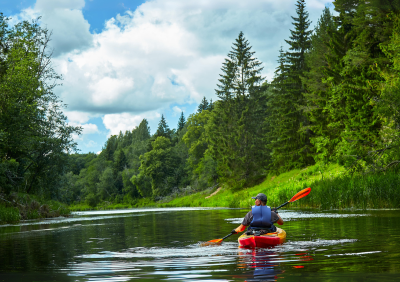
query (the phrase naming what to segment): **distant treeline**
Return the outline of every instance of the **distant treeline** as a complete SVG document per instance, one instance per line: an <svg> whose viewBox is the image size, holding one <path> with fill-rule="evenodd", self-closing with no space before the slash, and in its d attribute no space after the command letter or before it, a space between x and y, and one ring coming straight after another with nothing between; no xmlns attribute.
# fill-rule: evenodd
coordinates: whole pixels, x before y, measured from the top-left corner
<svg viewBox="0 0 400 282"><path fill-rule="evenodd" d="M400 1L380 0L363 1L357 0L338 0L333 3L337 13L334 17L328 8L324 9L320 18L312 31L304 0L298 0L290 37L286 41L289 47L286 51L281 47L274 79L270 83L262 77L262 64L256 57L249 42L241 31L222 65L220 78L215 90L218 100L214 102L203 99L196 112L186 119L182 114L176 129L170 129L164 117L160 120L156 133L151 135L147 120L143 120L137 128L109 138L100 154L78 154L70 155L66 174L62 174L57 195L68 204L83 202L95 207L100 201L127 202L144 197L156 200L183 190L199 191L208 187L225 184L234 189L239 189L257 184L269 174L275 174L320 163L336 162L347 167L348 171L379 172L394 167L400 160L399 142L400 120Z"/></svg>

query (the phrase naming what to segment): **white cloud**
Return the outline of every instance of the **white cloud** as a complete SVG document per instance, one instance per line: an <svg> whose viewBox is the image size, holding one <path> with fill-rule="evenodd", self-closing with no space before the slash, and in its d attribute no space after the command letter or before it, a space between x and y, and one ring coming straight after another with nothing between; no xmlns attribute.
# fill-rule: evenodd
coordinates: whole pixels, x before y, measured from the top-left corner
<svg viewBox="0 0 400 282"><path fill-rule="evenodd" d="M53 51L54 56L73 51L75 52L79 52L91 46L92 42L92 35L89 31L90 25L84 18L82 10L85 4L85 0L38 0L32 9L32 7L22 10L20 14L12 17L11 25L23 20L37 19L40 15L40 21L42 26L47 28L52 34L49 46Z"/></svg>
<svg viewBox="0 0 400 282"><path fill-rule="evenodd" d="M103 122L106 128L110 131L110 135L118 135L121 130L124 134L126 130L130 131L139 125L141 121L145 118L149 120L159 119L161 115L156 112L152 112L141 115L136 115L128 113L114 114L106 114L103 118Z"/></svg>
<svg viewBox="0 0 400 282"><path fill-rule="evenodd" d="M72 138L75 142L80 141L84 140L83 139L82 135L79 135L75 133L72 133Z"/></svg>
<svg viewBox="0 0 400 282"><path fill-rule="evenodd" d="M174 114L175 115L180 114L182 114L180 113L184 111L180 108L176 106L174 106L172 110L173 110Z"/></svg>
<svg viewBox="0 0 400 282"><path fill-rule="evenodd" d="M69 122L72 123L77 124L75 123L82 124L86 122L89 121L89 120L91 116L90 114L85 112L71 111L65 111L64 113L67 117Z"/></svg>
<svg viewBox="0 0 400 282"><path fill-rule="evenodd" d="M256 53L256 57L264 63L264 75L271 81L274 72L279 48L289 36L289 29L293 28L291 15L295 15L295 1L250 0L245 2L237 0L206 0L196 1L172 0L168 1L154 0L143 4L134 12L128 12L107 21L105 29L101 33L93 35L90 48L76 52L71 52L54 59L64 77L64 85L57 90L64 100L74 111L93 112L103 114L130 113L137 115L167 107L172 104L180 104L198 102L205 96L216 101L215 90L223 62L239 32L243 31ZM309 13L320 15L325 2L320 0L313 0L308 10L315 9ZM76 0L69 10L83 4ZM61 1L57 7L64 7L65 1Z"/></svg>
<svg viewBox="0 0 400 282"><path fill-rule="evenodd" d="M85 134L90 134L99 133L99 132L98 128L96 124L85 124L81 125L82 127L82 134L87 135Z"/></svg>
<svg viewBox="0 0 400 282"><path fill-rule="evenodd" d="M263 75L271 81L277 63L278 51L281 45L286 46L284 39L288 39L290 32L293 28L291 16L295 16L295 0L247 0L200 0L196 1L178 0L155 0L144 3L133 12L118 15L107 21L104 30L97 34L89 34L89 24L83 17L82 10L85 4L84 0L38 0L33 9L26 9L18 16L27 18L42 15L42 23L53 31L54 65L57 71L64 76L63 86L56 88L56 92L68 106L68 119L78 124L85 124L92 116L101 115L105 126L113 134L118 134L120 130L132 130L144 117L151 120L160 117L156 114L176 105L171 112L176 112L184 104L200 102L203 97L216 100L215 89L218 82L221 66L239 32L243 31L258 59L264 63ZM306 4L314 27L325 5L332 1L310 0Z"/></svg>

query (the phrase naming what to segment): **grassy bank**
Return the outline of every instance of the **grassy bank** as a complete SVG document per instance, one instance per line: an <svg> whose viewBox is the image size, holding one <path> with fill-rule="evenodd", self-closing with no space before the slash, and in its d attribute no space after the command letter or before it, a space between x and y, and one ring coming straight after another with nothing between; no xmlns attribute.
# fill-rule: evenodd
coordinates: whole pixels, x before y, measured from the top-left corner
<svg viewBox="0 0 400 282"><path fill-rule="evenodd" d="M14 223L24 219L44 218L69 215L70 211L103 210L149 207L215 207L248 208L255 203L251 198L261 192L268 196L268 205L275 207L287 201L300 190L310 186L313 190L307 197L290 204L290 207L329 209L341 209L354 208L358 209L373 208L400 208L400 174L395 172L351 176L345 173L345 169L338 165L331 165L323 167L316 165L300 170L295 170L276 176L270 176L259 185L239 190L235 190L225 186L211 188L195 193L189 188L182 189L179 193L166 197L162 200L157 202L147 198L139 199L131 199L124 203L117 203L103 202L95 207L90 206L85 203L78 203L68 207L57 202L40 200L36 197L23 194L14 194L6 198L0 194L0 223Z"/></svg>
<svg viewBox="0 0 400 282"><path fill-rule="evenodd" d="M222 187L216 194L206 199L212 191L205 191L187 196L175 198L171 201L163 203L159 203L158 206L165 207L187 206L218 207L230 207L234 208L241 207L247 208L255 203L251 198L261 192L268 196L268 205L273 206L277 206L287 201L300 190L307 187L311 187L312 191L308 196L296 202L290 204L291 207L307 207L324 209L369 208L400 208L400 174L395 172L365 175L359 175L351 176L344 173L346 170L338 165L331 165L324 167L316 165L300 170L295 170L276 176L269 176L264 182L257 186L235 191L226 187Z"/></svg>
<svg viewBox="0 0 400 282"><path fill-rule="evenodd" d="M166 197L162 201L155 202L149 199L138 199L132 200L127 203L114 203L104 202L95 207L91 207L83 202L69 207L71 211L102 210L145 207L213 207L248 208L255 203L251 198L261 192L268 196L268 205L274 207L286 202L299 191L309 186L313 189L308 196L296 202L290 204L290 207L329 209L341 209L354 208L358 209L373 208L400 208L400 174L395 172L364 175L355 175L351 176L345 173L345 169L337 164L334 164L322 167L317 165L284 173L278 176L270 176L259 185L239 190L235 190L225 186L211 188L200 192L194 193L185 188L183 192Z"/></svg>
<svg viewBox="0 0 400 282"><path fill-rule="evenodd" d="M9 195L0 194L0 224L17 223L21 220L34 219L47 218L63 216L70 216L70 211L67 206L58 202L50 200L45 200L33 195L13 193Z"/></svg>

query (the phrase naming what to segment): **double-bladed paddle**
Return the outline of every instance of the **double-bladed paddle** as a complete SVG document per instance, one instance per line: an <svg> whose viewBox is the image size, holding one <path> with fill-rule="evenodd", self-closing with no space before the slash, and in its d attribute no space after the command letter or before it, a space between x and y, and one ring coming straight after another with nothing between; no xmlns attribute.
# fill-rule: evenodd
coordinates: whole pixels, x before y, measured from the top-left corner
<svg viewBox="0 0 400 282"><path fill-rule="evenodd" d="M288 204L296 201L306 196L310 193L311 189L312 188L305 188L297 193L287 202L271 210L275 211L284 206ZM201 243L200 246L218 245L222 243L223 240L227 238L236 233L233 233L233 230L231 233L220 239L216 239Z"/></svg>
<svg viewBox="0 0 400 282"><path fill-rule="evenodd" d="M312 188L306 188L297 193L287 202L271 210L275 211L284 206L288 204L298 200L306 196L310 193L311 189Z"/></svg>

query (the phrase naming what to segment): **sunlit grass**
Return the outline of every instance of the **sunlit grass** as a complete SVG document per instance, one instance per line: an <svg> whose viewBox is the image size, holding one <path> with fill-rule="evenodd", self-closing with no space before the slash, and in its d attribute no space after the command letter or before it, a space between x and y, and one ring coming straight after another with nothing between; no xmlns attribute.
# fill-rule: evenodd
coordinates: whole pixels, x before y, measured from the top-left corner
<svg viewBox="0 0 400 282"><path fill-rule="evenodd" d="M357 175L351 176L344 173L346 169L336 164L322 167L317 165L302 169L295 170L276 176L268 176L266 180L257 186L247 188L240 190L233 190L223 186L220 192L213 196L207 199L209 192L201 192L187 196L177 198L167 203L158 204L163 207L188 206L246 208L248 208L255 203L251 198L259 193L265 193L268 197L268 205L274 207L286 202L299 191L307 187L311 187L312 191L308 196L288 205L291 207L308 207L324 209L367 208L400 208L400 175L395 172L365 175Z"/></svg>

